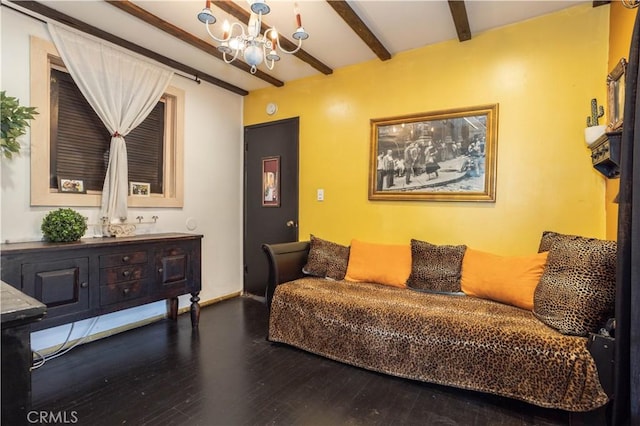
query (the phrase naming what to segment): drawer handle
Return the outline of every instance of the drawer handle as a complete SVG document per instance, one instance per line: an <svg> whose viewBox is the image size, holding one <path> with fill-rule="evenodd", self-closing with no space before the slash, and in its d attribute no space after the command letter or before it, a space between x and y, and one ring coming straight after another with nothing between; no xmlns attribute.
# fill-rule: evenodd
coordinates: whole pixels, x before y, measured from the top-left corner
<svg viewBox="0 0 640 426"><path fill-rule="evenodd" d="M130 289L128 288L124 288L122 292L123 292L123 296L124 294L125 296L129 294L130 293Z"/></svg>
<svg viewBox="0 0 640 426"><path fill-rule="evenodd" d="M130 257L128 256L123 256L122 261L124 262L128 262L130 259Z"/></svg>
<svg viewBox="0 0 640 426"><path fill-rule="evenodd" d="M158 272L161 273L163 272L163 268L158 268Z"/></svg>
<svg viewBox="0 0 640 426"><path fill-rule="evenodd" d="M82 282L80 285L81 288L87 288L88 286L88 282Z"/></svg>
<svg viewBox="0 0 640 426"><path fill-rule="evenodd" d="M131 275L131 271L127 270L125 271L123 271L122 274L124 277L129 277Z"/></svg>

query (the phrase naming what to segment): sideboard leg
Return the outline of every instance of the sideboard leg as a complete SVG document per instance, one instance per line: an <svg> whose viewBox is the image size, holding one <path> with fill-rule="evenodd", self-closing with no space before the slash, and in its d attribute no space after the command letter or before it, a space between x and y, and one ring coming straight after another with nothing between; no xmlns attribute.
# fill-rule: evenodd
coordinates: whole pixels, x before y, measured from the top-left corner
<svg viewBox="0 0 640 426"><path fill-rule="evenodd" d="M167 305L168 309L167 314L169 319L176 321L178 316L178 298L176 297L172 297L167 300Z"/></svg>
<svg viewBox="0 0 640 426"><path fill-rule="evenodd" d="M195 292L190 294L192 295L191 300L190 298L191 304L190 310L192 326L193 328L197 328L199 323L200 311L200 306L198 302L200 301L199 292Z"/></svg>

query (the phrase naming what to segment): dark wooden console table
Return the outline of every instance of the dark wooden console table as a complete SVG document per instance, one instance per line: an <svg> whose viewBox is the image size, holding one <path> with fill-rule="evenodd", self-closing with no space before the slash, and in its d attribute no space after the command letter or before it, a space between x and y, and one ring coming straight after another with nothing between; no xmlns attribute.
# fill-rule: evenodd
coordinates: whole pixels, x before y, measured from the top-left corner
<svg viewBox="0 0 640 426"><path fill-rule="evenodd" d="M47 313L43 320L33 325L35 331L165 299L168 301L168 317L177 319L178 296L191 293L191 320L194 328L198 325L200 308L198 295L201 289L201 235L167 233L118 238L101 238L87 239L72 243L31 242L4 244L0 246L2 280L46 305Z"/></svg>
<svg viewBox="0 0 640 426"><path fill-rule="evenodd" d="M31 408L31 377L32 357L30 343L31 324L41 319L46 311L45 305L26 295L8 284L1 282L1 344L2 393L1 420L2 424L20 425L27 424L27 414Z"/></svg>

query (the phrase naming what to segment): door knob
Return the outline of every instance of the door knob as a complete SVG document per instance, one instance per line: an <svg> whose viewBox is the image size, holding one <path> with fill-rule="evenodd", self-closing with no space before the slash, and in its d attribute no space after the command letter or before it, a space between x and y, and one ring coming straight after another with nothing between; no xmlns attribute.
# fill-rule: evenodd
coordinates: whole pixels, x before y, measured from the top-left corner
<svg viewBox="0 0 640 426"><path fill-rule="evenodd" d="M297 223L294 221L292 220L290 220L286 222L286 226L290 228L294 227L293 228L297 227Z"/></svg>

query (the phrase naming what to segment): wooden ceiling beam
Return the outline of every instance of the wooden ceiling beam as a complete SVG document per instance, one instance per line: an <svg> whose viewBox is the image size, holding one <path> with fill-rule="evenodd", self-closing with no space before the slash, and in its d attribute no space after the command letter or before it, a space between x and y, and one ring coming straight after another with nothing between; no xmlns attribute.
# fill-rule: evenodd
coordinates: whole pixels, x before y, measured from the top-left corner
<svg viewBox="0 0 640 426"><path fill-rule="evenodd" d="M229 14L245 24L248 24L250 16L250 12L242 8L232 1L214 1L210 2L223 11ZM305 62L317 70L326 75L332 74L333 70L328 66L302 49L301 49L293 55ZM295 50L299 46L279 34L279 40L281 47L289 51ZM264 33L269 27L263 19L261 29L261 33Z"/></svg>
<svg viewBox="0 0 640 426"><path fill-rule="evenodd" d="M353 31L358 35L373 52L377 55L380 60L384 61L391 58L391 54L384 46L376 36L367 26L349 5L345 0L327 0L327 2Z"/></svg>
<svg viewBox="0 0 640 426"><path fill-rule="evenodd" d="M105 0L106 2L135 17L197 48L223 61L223 54L218 51L216 47L180 28L147 11L139 6L128 0ZM277 87L282 87L284 82L258 69L253 75ZM243 61L236 60L229 64L250 74L251 67Z"/></svg>
<svg viewBox="0 0 640 426"><path fill-rule="evenodd" d="M612 2L609 0L594 0L592 3L592 7L597 7L609 4Z"/></svg>
<svg viewBox="0 0 640 426"><path fill-rule="evenodd" d="M83 32L94 36L144 56L175 69L195 76L200 79L237 94L244 96L248 95L248 91L181 63L123 39L112 34L92 26L84 22L35 1L21 1L14 4L23 8L31 11L51 20L59 22Z"/></svg>
<svg viewBox="0 0 640 426"><path fill-rule="evenodd" d="M466 41L471 39L471 32L468 20L468 17L464 0L448 0L448 3L450 10L454 23L458 37L460 42Z"/></svg>

